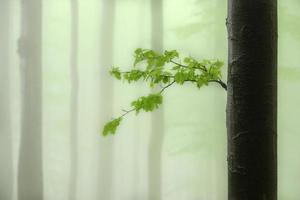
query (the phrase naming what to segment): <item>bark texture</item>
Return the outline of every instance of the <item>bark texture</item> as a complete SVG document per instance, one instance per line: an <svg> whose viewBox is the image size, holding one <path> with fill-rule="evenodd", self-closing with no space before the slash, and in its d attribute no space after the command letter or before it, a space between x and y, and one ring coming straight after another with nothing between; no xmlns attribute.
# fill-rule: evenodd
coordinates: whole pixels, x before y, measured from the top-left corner
<svg viewBox="0 0 300 200"><path fill-rule="evenodd" d="M162 195L161 193L162 183L162 155L164 136L164 114L163 107L154 112L151 117L152 125L152 130L151 134L149 138L148 161L148 167L149 173L148 171L149 187L148 191L150 195L148 196L149 200L160 200ZM151 0L151 16L152 22L151 20L152 36L151 41L152 49L159 52L163 52L163 0Z"/></svg>
<svg viewBox="0 0 300 200"><path fill-rule="evenodd" d="M0 22L1 26L0 37L0 93L1 96L0 101L0 164L1 168L0 173L0 199L11 200L12 198L13 187L13 183L12 144L11 116L11 109L10 84L10 54L10 22L11 12L10 0L2 0L0 3Z"/></svg>
<svg viewBox="0 0 300 200"><path fill-rule="evenodd" d="M76 200L77 189L78 171L78 91L79 87L78 72L78 18L78 0L71 0L70 5L71 3L71 53L70 60L71 82L70 108L70 181L69 196L69 200Z"/></svg>
<svg viewBox="0 0 300 200"><path fill-rule="evenodd" d="M229 45L228 95L227 113L228 143L228 158L229 200L277 200L277 0L228 0L228 17L227 21Z"/></svg>
<svg viewBox="0 0 300 200"><path fill-rule="evenodd" d="M101 33L100 44L100 68L101 72L100 81L100 118L101 122L104 122L112 116L113 112L114 87L114 83L111 78L107 76L107 72L113 64L114 40L115 9L115 0L103 0L103 5L102 9L100 29ZM98 198L108 200L112 199L113 177L113 165L114 145L113 140L106 138L101 138L100 143L100 152L99 161L98 194Z"/></svg>
<svg viewBox="0 0 300 200"><path fill-rule="evenodd" d="M42 22L42 7L41 0L21 0L21 11L22 22L21 27L21 36L19 40L19 52L21 63L22 91L22 111L21 136L19 160L18 173L18 200L43 200L43 191L42 138L42 97L41 48L42 32L41 34Z"/></svg>

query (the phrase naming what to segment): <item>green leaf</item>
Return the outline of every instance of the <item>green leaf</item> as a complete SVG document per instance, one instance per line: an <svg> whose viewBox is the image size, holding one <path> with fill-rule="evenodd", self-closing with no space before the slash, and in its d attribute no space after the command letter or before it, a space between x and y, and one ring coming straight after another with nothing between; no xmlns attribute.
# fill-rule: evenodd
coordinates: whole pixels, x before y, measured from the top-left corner
<svg viewBox="0 0 300 200"><path fill-rule="evenodd" d="M135 54L138 55L142 54L143 50L141 48L137 48L135 51Z"/></svg>
<svg viewBox="0 0 300 200"><path fill-rule="evenodd" d="M214 63L215 65L219 70L222 66L223 68L224 62L218 60Z"/></svg>
<svg viewBox="0 0 300 200"><path fill-rule="evenodd" d="M163 79L162 80L164 84L166 84L170 82L170 77L168 76L163 76Z"/></svg>
<svg viewBox="0 0 300 200"><path fill-rule="evenodd" d="M163 98L161 94L159 93L157 94L151 94L147 96L141 97L135 101L134 100L131 104L131 106L133 106L136 111L137 115L140 111L141 110L143 110L147 112L152 111L155 109L157 109L162 103Z"/></svg>
<svg viewBox="0 0 300 200"><path fill-rule="evenodd" d="M196 61L191 57L187 57L185 58L184 59L184 63L189 64L193 63Z"/></svg>
<svg viewBox="0 0 300 200"><path fill-rule="evenodd" d="M139 63L144 60L142 56L137 56L135 57L134 66L135 66Z"/></svg>
<svg viewBox="0 0 300 200"><path fill-rule="evenodd" d="M115 67L112 67L111 71L110 69L110 74L116 78L116 79L120 80L121 78L121 73L119 69L120 68Z"/></svg>
<svg viewBox="0 0 300 200"><path fill-rule="evenodd" d="M186 78L186 76L184 72L183 71L179 71L175 74L174 78L175 82L181 85L185 82Z"/></svg>
<svg viewBox="0 0 300 200"><path fill-rule="evenodd" d="M156 57L157 55L157 53L155 51L151 50L146 50L143 54L145 58L150 59L152 59Z"/></svg>
<svg viewBox="0 0 300 200"><path fill-rule="evenodd" d="M169 62L171 60L175 58L178 58L179 56L178 52L176 50L172 50L170 51L166 51L164 52L166 60Z"/></svg>
<svg viewBox="0 0 300 200"><path fill-rule="evenodd" d="M179 65L175 65L172 69L173 70L177 70L181 68Z"/></svg>
<svg viewBox="0 0 300 200"><path fill-rule="evenodd" d="M134 66L136 66L136 65L144 60L145 60L145 58L143 52L144 50L140 48L139 48L135 50L135 53L134 58L135 56Z"/></svg>
<svg viewBox="0 0 300 200"><path fill-rule="evenodd" d="M205 81L201 78L197 79L197 80L196 84L197 82L197 87L200 88L205 84Z"/></svg>
<svg viewBox="0 0 300 200"><path fill-rule="evenodd" d="M122 119L121 117L114 119L111 121L105 124L105 125L102 132L103 136L106 136L110 134L114 135L118 126L119 126Z"/></svg>
<svg viewBox="0 0 300 200"><path fill-rule="evenodd" d="M133 69L135 70L132 70L124 74L123 78L129 82L127 83L131 83L133 81L137 81L144 77L146 76L144 75L146 75L144 71Z"/></svg>
<svg viewBox="0 0 300 200"><path fill-rule="evenodd" d="M156 67L163 67L165 64L167 60L166 59L164 56L159 56L158 58L157 56L156 63Z"/></svg>
<svg viewBox="0 0 300 200"><path fill-rule="evenodd" d="M148 66L147 64L147 70L148 70L152 69L155 64L155 60L153 59L148 59L147 62Z"/></svg>

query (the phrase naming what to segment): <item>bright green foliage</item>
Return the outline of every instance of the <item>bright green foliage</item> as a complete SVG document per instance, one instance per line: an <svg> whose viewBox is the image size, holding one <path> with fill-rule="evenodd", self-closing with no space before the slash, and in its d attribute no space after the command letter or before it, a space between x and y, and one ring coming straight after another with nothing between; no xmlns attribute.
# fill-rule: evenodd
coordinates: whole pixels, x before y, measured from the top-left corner
<svg viewBox="0 0 300 200"><path fill-rule="evenodd" d="M121 73L119 69L120 68L115 68L113 67L110 72L110 74L116 78L116 79L120 80L121 78Z"/></svg>
<svg viewBox="0 0 300 200"><path fill-rule="evenodd" d="M170 51L165 51L164 54L160 54L152 50L137 49L134 55L135 59L133 69L129 71L125 72L121 72L118 68L113 67L110 72L115 78L119 79L123 79L129 83L139 81L144 81L150 83L151 88L157 85L162 85L167 84L174 81L178 84L182 85L186 82L190 82L195 84L199 88L204 85L208 85L209 82L219 82L221 79L221 68L223 65L223 63L219 61L212 61L208 60L198 61L191 57L187 57L183 59L183 65L180 61L178 52L176 50Z"/></svg>
<svg viewBox="0 0 300 200"><path fill-rule="evenodd" d="M191 57L186 57L181 60L177 51L176 50L166 51L162 54L152 50L144 49L139 48L135 50L134 55L135 60L133 65L132 70L123 72L118 68L114 67L110 70L110 74L119 80L123 80L129 83L140 81L148 83L150 87L161 86L161 91L156 94L150 94L149 96L141 97L131 103L132 109L128 111L124 111L124 114L117 118L119 121L110 121L104 128L103 135L106 135L110 133L114 134L120 122L120 119L129 113L134 111L138 114L142 110L148 112L158 108L161 103L162 105L162 94L164 90L174 84L182 85L186 83L194 84L198 88L199 88L210 83L217 83L226 90L227 88L226 84L221 79L221 68L224 64L217 60L206 60L198 61Z"/></svg>
<svg viewBox="0 0 300 200"><path fill-rule="evenodd" d="M106 136L111 133L111 134L115 134L116 130L120 123L122 119L120 116L119 118L115 119L114 119L106 124L104 127L103 131L103 135Z"/></svg>
<svg viewBox="0 0 300 200"><path fill-rule="evenodd" d="M163 98L161 94L159 93L157 94L151 94L145 97L141 97L135 101L132 102L131 105L135 110L137 114L138 114L140 110L143 110L147 112L152 111L155 109L157 109L162 102Z"/></svg>

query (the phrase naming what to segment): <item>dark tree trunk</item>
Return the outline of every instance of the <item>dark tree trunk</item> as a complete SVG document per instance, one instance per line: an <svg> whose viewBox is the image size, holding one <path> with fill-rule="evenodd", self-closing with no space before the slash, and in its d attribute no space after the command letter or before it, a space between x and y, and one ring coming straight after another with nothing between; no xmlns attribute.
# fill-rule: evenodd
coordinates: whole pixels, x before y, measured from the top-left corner
<svg viewBox="0 0 300 200"><path fill-rule="evenodd" d="M114 87L114 83L111 78L107 76L107 72L113 64L114 42L114 33L115 11L115 0L102 0L103 4L101 18L101 23L100 27L101 31L100 46L100 106L100 121L103 123L112 116L113 111ZM113 165L114 145L112 140L105 138L101 138L100 143L99 169L98 184L98 198L108 200L112 199L113 175Z"/></svg>
<svg viewBox="0 0 300 200"><path fill-rule="evenodd" d="M22 0L21 10L22 14L21 36L19 42L19 52L21 63L22 91L22 112L21 135L18 174L18 200L43 200L43 193L42 146L42 96L41 47L42 33L41 35L42 21L42 7L41 0Z"/></svg>
<svg viewBox="0 0 300 200"><path fill-rule="evenodd" d="M148 165L149 191L148 189L149 195L149 200L161 200L161 195L162 163L162 155L164 136L164 116L163 107L153 113L151 118L152 124L152 131L149 139L148 160ZM151 7L152 27L151 25L152 31L152 42L151 40L152 47L155 51L162 52L163 50L163 0L151 0Z"/></svg>
<svg viewBox="0 0 300 200"><path fill-rule="evenodd" d="M228 143L228 158L229 200L277 200L277 0L228 0L228 17L227 21L229 45L228 95L227 113Z"/></svg>
<svg viewBox="0 0 300 200"><path fill-rule="evenodd" d="M78 74L78 61L77 63L78 55L78 0L71 0L71 53L70 60L71 82L70 108L70 177L69 200L76 200L77 189L78 171L78 126L77 128L78 120L78 89L79 85Z"/></svg>
<svg viewBox="0 0 300 200"><path fill-rule="evenodd" d="M13 187L13 183L12 146L11 116L11 107L10 100L11 102L10 91L10 55L10 22L11 12L10 0L4 0L0 2L0 22L1 26L0 37L0 90L1 97L0 102L0 164L1 168L0 173L0 199L11 200L12 198Z"/></svg>

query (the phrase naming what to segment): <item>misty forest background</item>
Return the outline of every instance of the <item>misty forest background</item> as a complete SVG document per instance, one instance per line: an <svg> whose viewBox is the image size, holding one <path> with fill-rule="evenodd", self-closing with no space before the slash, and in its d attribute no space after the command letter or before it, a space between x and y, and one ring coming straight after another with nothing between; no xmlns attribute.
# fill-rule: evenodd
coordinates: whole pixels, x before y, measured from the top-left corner
<svg viewBox="0 0 300 200"><path fill-rule="evenodd" d="M217 85L204 86L200 91L189 85L172 88L165 93L164 106L152 114L144 113L137 117L131 115L126 118L118 130L117 135L103 138L101 132L104 123L127 107L131 101L142 95L148 94L149 89L142 84L130 85L115 81L108 73L109 68L113 65L125 70L131 67L133 60L133 51L138 47L155 49L159 51L175 49L184 54L200 59L219 59L227 62L227 36L225 22L227 5L225 0L61 0L27 0L0 0L0 7L0 160L0 200L100 200L225 200L227 196L226 137L225 115L226 93ZM279 1L279 139L279 199L298 200L300 195L299 184L300 173L299 148L300 134L299 127L300 105L300 55L300 1L296 0ZM226 66L223 73L226 80Z"/></svg>

